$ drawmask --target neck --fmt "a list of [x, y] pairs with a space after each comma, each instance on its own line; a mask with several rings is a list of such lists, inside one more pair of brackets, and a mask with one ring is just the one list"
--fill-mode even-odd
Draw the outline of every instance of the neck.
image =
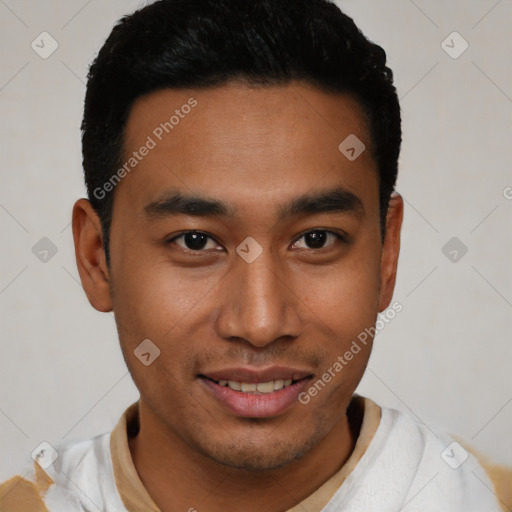
[[283, 511], [290, 509], [309, 496], [341, 468], [354, 449], [359, 427], [353, 424], [352, 429], [348, 418], [345, 414], [327, 436], [299, 460], [280, 468], [256, 472], [227, 467], [205, 456], [192, 448], [162, 426], [154, 417], [151, 411], [141, 399], [139, 406], [140, 429], [137, 435], [129, 439], [130, 449], [134, 463], [143, 484], [161, 512], [190, 511], [226, 512], [237, 511], [243, 508], [244, 512]]

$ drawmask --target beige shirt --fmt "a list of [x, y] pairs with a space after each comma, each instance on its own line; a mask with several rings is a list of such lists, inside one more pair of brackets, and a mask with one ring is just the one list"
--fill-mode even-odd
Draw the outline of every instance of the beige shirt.
[[[107, 512], [160, 512], [140, 480], [131, 456], [128, 439], [138, 431], [138, 403], [134, 403], [124, 412], [112, 433], [61, 448], [59, 459], [45, 470], [34, 462], [28, 471], [14, 477], [0, 485], [0, 512], [86, 512], [100, 510]], [[431, 449], [422, 452], [424, 442], [430, 434], [428, 429], [419, 428], [406, 414], [389, 409], [382, 409], [370, 399], [354, 396], [350, 409], [350, 420], [361, 426], [354, 450], [342, 467], [314, 492], [286, 512], [319, 512], [325, 510], [344, 510], [346, 503], [353, 504], [361, 498], [361, 490], [377, 501], [379, 510], [395, 510], [390, 504], [396, 495], [386, 495], [390, 490], [394, 492], [399, 486], [395, 484], [402, 468], [397, 462], [403, 454], [403, 440], [407, 436], [420, 441], [418, 458], [410, 460], [412, 469], [405, 473], [407, 483], [412, 473], [421, 474], [417, 461], [422, 461], [421, 467], [428, 467], [423, 462], [430, 457], [430, 463], [435, 465], [434, 471], [446, 471], [446, 475], [438, 478], [438, 487], [430, 487], [433, 496], [445, 503], [446, 493], [457, 480], [450, 481], [457, 473], [441, 462], [439, 454], [448, 438], [427, 440]], [[512, 510], [512, 469], [504, 467], [492, 466], [479, 457], [463, 465], [469, 488], [462, 487], [459, 496], [466, 503], [461, 510]], [[413, 510], [431, 510], [428, 486], [423, 497], [426, 507], [419, 506]], [[407, 484], [403, 488], [408, 496], [416, 496], [416, 491]], [[491, 505], [483, 507], [476, 505], [480, 498]], [[352, 510], [369, 510], [356, 505]], [[408, 446], [412, 454], [414, 446], [412, 441]], [[479, 482], [472, 478], [479, 472]], [[389, 474], [397, 470], [397, 477]], [[442, 506], [435, 510], [446, 510]]]
[[[139, 511], [160, 512], [145, 489], [134, 466], [128, 446], [128, 432], [134, 432], [138, 430], [138, 405], [136, 402], [126, 410], [112, 433], [111, 440], [111, 448], [116, 486], [123, 502], [128, 510]], [[356, 413], [361, 415], [362, 421], [359, 435], [354, 450], [341, 469], [312, 494], [287, 512], [320, 512], [356, 465], [367, 449], [379, 425], [381, 410], [379, 406], [369, 399], [355, 396], [353, 400]]]

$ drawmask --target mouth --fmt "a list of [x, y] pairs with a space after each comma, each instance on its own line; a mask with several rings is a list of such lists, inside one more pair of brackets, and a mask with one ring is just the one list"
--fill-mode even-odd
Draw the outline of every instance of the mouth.
[[312, 373], [291, 369], [274, 367], [263, 371], [259, 371], [240, 368], [200, 374], [197, 377], [209, 393], [224, 409], [239, 417], [256, 418], [269, 418], [283, 413], [294, 405], [299, 394], [313, 377]]
[[245, 393], [258, 394], [269, 394], [295, 384], [301, 380], [287, 379], [282, 379], [270, 380], [266, 382], [246, 382], [223, 379], [217, 380], [204, 376], [199, 376], [201, 377], [210, 380], [220, 386], [227, 387], [234, 391]]

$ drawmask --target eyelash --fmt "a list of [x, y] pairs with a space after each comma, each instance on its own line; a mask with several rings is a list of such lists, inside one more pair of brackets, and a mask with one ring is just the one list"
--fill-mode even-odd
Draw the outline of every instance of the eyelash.
[[[337, 242], [348, 243], [347, 237], [338, 232], [326, 229], [312, 229], [305, 232], [296, 239], [295, 240], [292, 245], [294, 245], [300, 240], [307, 235], [313, 232], [320, 232], [336, 236]], [[219, 245], [217, 241], [211, 236], [207, 233], [201, 231], [195, 230], [191, 230], [182, 233], [171, 238], [166, 241], [167, 246], [168, 245], [174, 242], [178, 239], [188, 234], [193, 233], [206, 235], [210, 239], [215, 241]], [[336, 244], [330, 244], [330, 245], [316, 249], [314, 248], [302, 248], [296, 250], [305, 250], [317, 252], [321, 252]], [[190, 254], [197, 254], [208, 253], [204, 250], [195, 250], [179, 247]]]

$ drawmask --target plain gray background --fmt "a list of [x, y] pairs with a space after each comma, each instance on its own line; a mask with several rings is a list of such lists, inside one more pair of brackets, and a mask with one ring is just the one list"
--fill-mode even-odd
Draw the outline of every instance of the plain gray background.
[[[512, 464], [511, 312], [512, 210], [512, 42], [509, 31], [512, 21], [511, 0], [415, 0], [347, 0], [338, 2], [369, 37], [386, 48], [402, 104], [404, 137], [397, 190], [405, 197], [406, 206], [396, 298], [404, 308], [378, 336], [370, 364], [359, 390], [384, 405], [403, 409], [462, 438], [496, 460]], [[0, 271], [1, 345], [0, 370], [0, 480], [42, 441], [57, 442], [88, 437], [111, 429], [124, 409], [138, 397], [121, 356], [113, 316], [96, 312], [89, 304], [80, 286], [74, 259], [70, 221], [72, 203], [85, 193], [81, 173], [80, 125], [87, 69], [116, 20], [143, 3], [132, 0], [0, 0], [0, 36], [2, 43], [0, 74], [0, 126], [1, 154], [0, 221], [2, 236]], [[30, 45], [44, 37], [47, 52], [51, 41], [40, 33], [49, 32], [59, 48], [44, 60]], [[443, 247], [455, 236], [454, 246]]]

